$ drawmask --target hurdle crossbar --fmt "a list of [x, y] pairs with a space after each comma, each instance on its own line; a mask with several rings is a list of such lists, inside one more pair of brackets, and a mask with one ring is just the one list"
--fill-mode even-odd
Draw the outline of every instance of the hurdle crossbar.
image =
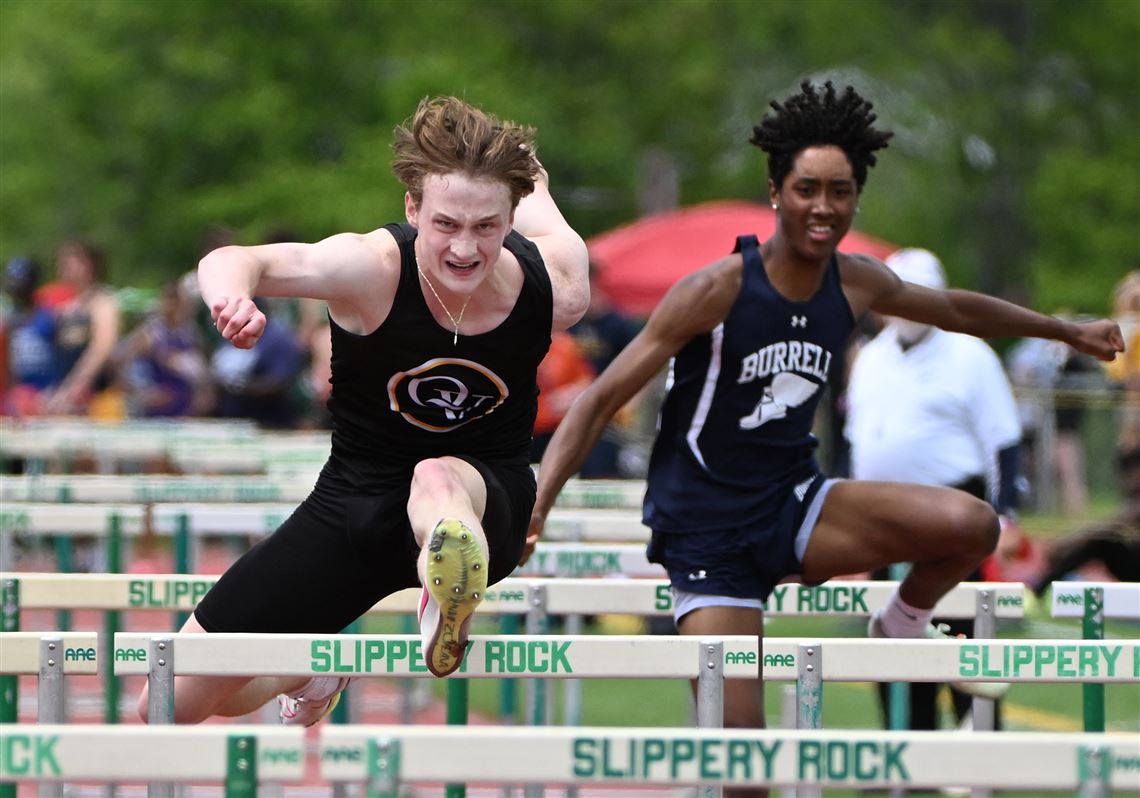
[[0, 502], [132, 503], [191, 502], [241, 503], [250, 502], [302, 502], [312, 490], [313, 483], [310, 479], [254, 477], [239, 480], [197, 475], [69, 475], [50, 474], [29, 476], [6, 476], [0, 483]]
[[[170, 574], [89, 574], [0, 572], [0, 582], [13, 579], [18, 582], [21, 609], [183, 610], [192, 609], [218, 578], [214, 576]], [[673, 596], [667, 579], [516, 578], [512, 576], [487, 589], [478, 610], [482, 614], [522, 614], [531, 610], [533, 588], [542, 587], [543, 610], [548, 614], [627, 614], [641, 616], [667, 616], [673, 612]], [[779, 584], [764, 607], [768, 616], [835, 616], [866, 617], [885, 605], [896, 586], [894, 582], [858, 581], [837, 581], [814, 587], [795, 584]], [[945, 596], [935, 609], [937, 616], [947, 618], [975, 618], [977, 590], [991, 590], [996, 618], [1020, 618], [1024, 615], [1023, 586], [1018, 583], [962, 583]], [[407, 588], [383, 599], [370, 610], [375, 613], [416, 613], [421, 591]]]
[[[716, 783], [726, 785], [820, 785], [824, 787], [886, 788], [990, 787], [1008, 789], [1074, 790], [1088, 779], [1090, 750], [1109, 760], [1106, 778], [1114, 790], [1140, 789], [1140, 741], [1120, 735], [1094, 735], [1017, 732], [945, 732], [670, 730], [666, 728], [558, 727], [534, 728], [488, 727], [326, 726], [320, 733], [320, 775], [331, 782], [375, 780], [377, 768], [399, 773], [398, 781], [465, 781], [475, 783], [518, 783], [627, 785]], [[379, 760], [382, 751], [398, 753], [398, 763]]]
[[819, 650], [821, 657], [820, 678], [827, 681], [928, 682], [1000, 681], [1005, 682], [1140, 682], [1140, 640], [1091, 641], [958, 639], [836, 639], [814, 640], [770, 637], [763, 641], [763, 666], [765, 680], [785, 681], [798, 679], [798, 653], [800, 646], [811, 644]]
[[[119, 632], [114, 639], [115, 674], [151, 674], [150, 649], [153, 640], [171, 640], [174, 674], [291, 676], [296, 675], [412, 676], [430, 677], [422, 655], [422, 640], [416, 635], [177, 634], [133, 633]], [[470, 678], [538, 677], [549, 678], [696, 678], [701, 670], [703, 639], [695, 637], [474, 635], [470, 639], [464, 663], [454, 676]], [[755, 636], [709, 636], [724, 642], [724, 677], [731, 678], [755, 677], [759, 653]]]
[[143, 531], [146, 517], [146, 506], [133, 504], [67, 504], [32, 502], [28, 503], [5, 502], [0, 509], [0, 534], [17, 535], [33, 534], [75, 536], [103, 536], [108, 534], [112, 522], [117, 519], [122, 534], [126, 536], [137, 536]]
[[42, 661], [42, 642], [46, 639], [58, 639], [62, 642], [58, 650], [58, 663], [64, 674], [94, 674], [99, 672], [98, 643], [98, 634], [94, 632], [67, 632], [46, 631], [42, 632], [0, 632], [0, 673], [21, 675], [40, 674]]
[[[925, 682], [930, 681], [1088, 682], [1140, 682], [1140, 640], [1087, 641], [1025, 640], [828, 639], [770, 638], [764, 640], [762, 657], [757, 651], [756, 638], [747, 636], [712, 636], [724, 640], [724, 674], [726, 678], [753, 678], [760, 663], [765, 679], [780, 681], [797, 679], [797, 652], [800, 645], [816, 645], [822, 652], [821, 678], [833, 681]], [[120, 632], [115, 635], [114, 664], [116, 675], [149, 673], [148, 649], [152, 640], [171, 639], [175, 650], [175, 673], [205, 675], [293, 675], [334, 674], [361, 676], [428, 676], [418, 635], [157, 634]], [[696, 637], [535, 635], [472, 635], [464, 664], [456, 677], [624, 678], [693, 678], [698, 674], [701, 639]]]
[[1119, 791], [1140, 789], [1140, 741], [1129, 736], [1031, 733], [746, 730], [637, 728], [325, 726], [320, 733], [321, 776], [330, 781], [371, 781], [385, 771], [396, 782], [429, 781], [627, 786], [716, 784], [720, 785], [860, 787], [990, 787], [1010, 789], [1074, 790], [1090, 779], [1089, 763], [1105, 761], [1108, 785]]
[[68, 724], [27, 726], [6, 730], [0, 757], [0, 780], [19, 782], [99, 781], [111, 782], [130, 781], [188, 782], [195, 781], [248, 782], [252, 773], [254, 782], [295, 783], [305, 780], [305, 728], [261, 725], [176, 727], [172, 726]]
[[1090, 588], [1101, 588], [1103, 592], [1103, 612], [1105, 618], [1135, 620], [1140, 619], [1140, 583], [1064, 581], [1052, 582], [1052, 616], [1058, 618], [1082, 618], [1084, 614], [1085, 589]]

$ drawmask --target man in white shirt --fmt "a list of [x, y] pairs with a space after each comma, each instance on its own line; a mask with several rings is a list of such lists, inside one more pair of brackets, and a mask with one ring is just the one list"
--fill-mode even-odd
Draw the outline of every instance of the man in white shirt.
[[[903, 319], [889, 318], [880, 334], [864, 346], [855, 359], [847, 389], [847, 421], [845, 433], [851, 444], [852, 474], [855, 479], [914, 483], [958, 488], [994, 503], [1005, 527], [1013, 521], [1017, 504], [1018, 452], [1021, 430], [1013, 394], [998, 357], [982, 339]], [[946, 276], [938, 257], [922, 249], [903, 249], [885, 262], [902, 280], [935, 289], [946, 289]], [[937, 684], [914, 684], [911, 690], [911, 729], [937, 729]], [[969, 696], [953, 691], [955, 708], [960, 720], [970, 707]], [[965, 623], [951, 631], [968, 634], [972, 624]]]

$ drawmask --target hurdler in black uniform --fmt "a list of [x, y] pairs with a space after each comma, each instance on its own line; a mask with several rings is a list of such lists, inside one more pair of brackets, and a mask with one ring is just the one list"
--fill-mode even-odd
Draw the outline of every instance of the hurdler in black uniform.
[[493, 331], [458, 338], [435, 322], [420, 290], [413, 246], [417, 231], [409, 225], [387, 225], [401, 248], [401, 277], [389, 316], [367, 336], [349, 333], [332, 321], [332, 451], [312, 493], [275, 533], [252, 548], [219, 579], [194, 612], [206, 631], [338, 633], [383, 597], [400, 589], [419, 586], [416, 545], [406, 510], [413, 468], [421, 460], [447, 455], [464, 459], [477, 469], [487, 485], [487, 506], [482, 520], [490, 553], [490, 584], [507, 576], [518, 563], [535, 495], [535, 479], [527, 461], [537, 400], [536, 370], [550, 345], [553, 299], [549, 275], [535, 245], [515, 232], [509, 234], [503, 246], [518, 259], [524, 274], [523, 288], [508, 318]]
[[650, 462], [643, 520], [653, 531], [650, 558], [668, 565], [673, 586], [692, 593], [764, 600], [781, 577], [799, 572], [799, 562], [828, 486], [813, 455], [818, 442], [811, 429], [833, 359], [841, 357], [855, 320], [840, 283], [837, 263], [833, 255], [817, 293], [803, 303], [785, 299], [769, 282], [755, 236], [738, 238], [736, 250], [744, 253], [740, 294], [723, 322], [707, 334], [692, 339], [674, 358], [659, 431]]

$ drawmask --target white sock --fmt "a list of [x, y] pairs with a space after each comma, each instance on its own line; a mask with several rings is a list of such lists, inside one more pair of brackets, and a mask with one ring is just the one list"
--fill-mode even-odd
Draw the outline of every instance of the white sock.
[[921, 609], [913, 607], [902, 600], [897, 588], [880, 614], [880, 624], [883, 631], [888, 637], [897, 638], [921, 638], [933, 615], [933, 609]]

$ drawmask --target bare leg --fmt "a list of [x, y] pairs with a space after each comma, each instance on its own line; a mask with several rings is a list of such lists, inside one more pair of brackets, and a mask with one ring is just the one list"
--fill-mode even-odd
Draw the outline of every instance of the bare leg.
[[[678, 625], [678, 630], [681, 635], [694, 636], [751, 635], [757, 637], [758, 645], [763, 641], [763, 615], [761, 610], [742, 607], [724, 606], [711, 606], [696, 609], [683, 616]], [[724, 684], [724, 728], [739, 728], [752, 729], [765, 727], [762, 673], [762, 665], [758, 663], [756, 679], [727, 679]], [[729, 788], [724, 791], [727, 798], [766, 798], [768, 791], [762, 788]], [[698, 685], [693, 681], [694, 696]]]
[[443, 518], [455, 518], [474, 532], [484, 553], [489, 552], [481, 522], [486, 504], [486, 487], [479, 472], [466, 461], [451, 456], [421, 461], [414, 470], [408, 504], [408, 516], [416, 540], [421, 549], [417, 564], [421, 582], [425, 574], [426, 550], [425, 545], [436, 525]]
[[871, 570], [898, 562], [913, 562], [912, 569], [900, 587], [899, 596], [913, 607], [929, 609], [954, 586], [967, 577], [994, 548], [1000, 531], [996, 513], [987, 503], [954, 489], [883, 482], [842, 481], [834, 485], [826, 497], [823, 508], [804, 555], [803, 574], [805, 581], [814, 582], [845, 574]]
[[1062, 509], [1067, 515], [1080, 515], [1085, 511], [1087, 504], [1087, 487], [1085, 481], [1083, 444], [1078, 431], [1062, 431], [1057, 434], [1054, 453], [1057, 472], [1061, 489]]
[[[297, 689], [307, 682], [309, 677], [232, 677], [176, 676], [174, 680], [175, 723], [184, 724], [200, 723], [212, 716], [238, 717], [253, 712], [274, 698], [277, 694]], [[148, 688], [144, 685], [137, 706], [138, 713], [144, 722], [148, 721]], [[192, 614], [181, 629], [181, 633], [206, 633]]]

